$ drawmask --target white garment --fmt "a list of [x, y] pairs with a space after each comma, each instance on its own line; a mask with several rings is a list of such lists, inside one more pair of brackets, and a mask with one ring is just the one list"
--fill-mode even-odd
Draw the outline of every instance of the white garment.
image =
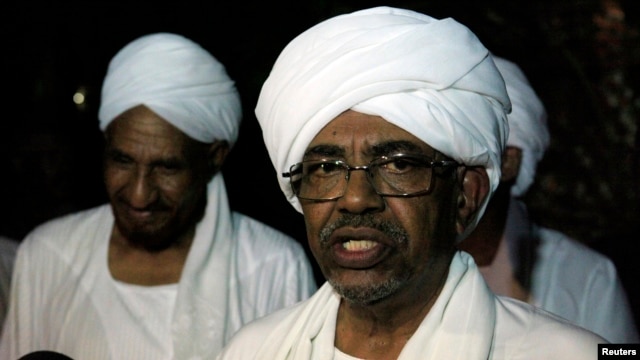
[[640, 339], [626, 293], [619, 278], [614, 264], [605, 256], [555, 230], [542, 228], [538, 231], [540, 243], [537, 253], [538, 257], [532, 273], [532, 298], [534, 304], [599, 334], [612, 343], [639, 343]]
[[[600, 337], [533, 306], [513, 299], [497, 297], [488, 289], [471, 256], [462, 251], [453, 258], [446, 283], [429, 313], [401, 352], [399, 359], [456, 359], [465, 360], [484, 359], [581, 360], [598, 358], [597, 344], [606, 342]], [[295, 359], [333, 360], [334, 356], [334, 343], [336, 320], [340, 298], [326, 282], [310, 299], [247, 325], [238, 332], [217, 359], [222, 360], [263, 359], [268, 360]]]
[[19, 243], [12, 239], [0, 236], [0, 333], [8, 307], [11, 279], [16, 253]]
[[[512, 269], [527, 268], [533, 264], [529, 281], [531, 293], [529, 302], [546, 310], [565, 318], [602, 336], [612, 343], [636, 343], [640, 341], [630, 305], [614, 264], [610, 259], [598, 252], [558, 231], [538, 226], [531, 223], [525, 206], [522, 202], [512, 198], [510, 204], [503, 242], [506, 242], [509, 256], [504, 258], [505, 265]], [[531, 259], [517, 255], [517, 254], [534, 254]], [[492, 268], [499, 264], [491, 264]]]
[[[58, 219], [40, 226], [25, 238], [18, 251], [13, 280], [10, 307], [0, 349], [0, 360], [12, 360], [35, 350], [55, 350], [78, 360], [121, 359], [212, 359], [236, 330], [244, 323], [306, 298], [315, 290], [312, 269], [301, 245], [286, 235], [244, 215], [230, 212], [222, 175], [218, 173], [209, 185], [208, 203], [205, 216], [198, 225], [193, 243], [184, 267], [173, 310], [171, 331], [174, 337], [164, 340], [173, 349], [172, 353], [157, 351], [160, 347], [146, 341], [145, 326], [131, 312], [109, 272], [107, 260], [108, 244], [114, 223], [111, 206], [105, 205]], [[113, 318], [120, 319], [118, 324], [112, 323]]]
[[516, 197], [524, 195], [533, 182], [535, 177], [538, 162], [542, 159], [550, 143], [550, 135], [547, 123], [548, 116], [544, 105], [530, 84], [526, 76], [519, 66], [508, 60], [493, 55], [494, 62], [504, 79], [506, 87], [512, 106], [512, 111], [508, 114], [509, 130], [507, 145], [521, 149], [521, 162], [516, 180], [511, 189], [511, 195]]

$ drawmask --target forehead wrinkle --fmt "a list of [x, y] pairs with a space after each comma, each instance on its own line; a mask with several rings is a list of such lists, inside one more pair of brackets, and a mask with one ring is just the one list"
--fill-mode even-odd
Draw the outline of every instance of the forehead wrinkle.
[[389, 140], [376, 144], [372, 146], [370, 151], [373, 156], [385, 156], [392, 155], [398, 153], [406, 153], [428, 155], [432, 154], [425, 154], [425, 147], [408, 140]]
[[[411, 141], [405, 140], [390, 140], [364, 147], [366, 148], [361, 152], [367, 156], [376, 157], [387, 156], [399, 153], [419, 154], [424, 155], [431, 156], [434, 151], [426, 146], [422, 146]], [[330, 144], [319, 144], [307, 150], [304, 155], [304, 158], [315, 156], [332, 157], [345, 157], [346, 153], [345, 149], [341, 146]]]

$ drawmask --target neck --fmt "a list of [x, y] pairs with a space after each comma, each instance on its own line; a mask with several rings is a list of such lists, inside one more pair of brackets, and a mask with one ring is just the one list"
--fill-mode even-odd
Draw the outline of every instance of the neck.
[[370, 359], [382, 359], [397, 358], [408, 341], [418, 328], [431, 309], [445, 283], [451, 258], [441, 260], [443, 263], [431, 267], [422, 278], [412, 282], [397, 293], [373, 304], [364, 305], [351, 303], [343, 298], [338, 312], [335, 342], [335, 346], [343, 352], [356, 357]]
[[136, 285], [149, 286], [161, 285], [177, 283], [180, 279], [185, 262], [195, 235], [195, 226], [181, 236], [168, 247], [157, 251], [151, 251], [129, 241], [121, 235], [115, 225], [109, 244], [108, 262], [110, 273], [115, 280]]
[[460, 249], [469, 253], [473, 256], [474, 260], [479, 267], [488, 266], [493, 262], [503, 237], [504, 232], [507, 219], [510, 199], [509, 187], [500, 185], [496, 191], [487, 206], [485, 212], [473, 232], [458, 245]]

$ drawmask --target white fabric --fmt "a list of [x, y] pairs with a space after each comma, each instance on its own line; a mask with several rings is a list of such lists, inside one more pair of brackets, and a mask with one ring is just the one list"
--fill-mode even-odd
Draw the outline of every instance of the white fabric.
[[365, 360], [360, 358], [354, 357], [340, 351], [339, 349], [335, 348], [334, 351], [334, 359], [332, 360]]
[[[464, 164], [486, 166], [493, 190], [499, 182], [501, 156], [507, 133], [506, 114], [510, 105], [504, 84], [487, 50], [469, 29], [452, 19], [439, 20], [411, 11], [386, 7], [377, 7], [331, 18], [309, 29], [290, 42], [279, 56], [261, 91], [255, 112], [262, 128], [265, 143], [278, 175], [278, 181], [289, 202], [300, 212], [302, 208], [291, 190], [287, 179], [279, 175], [301, 160], [308, 144], [323, 127], [342, 112], [349, 109], [381, 117], [413, 134], [436, 149]], [[483, 212], [486, 200], [477, 215]], [[471, 231], [475, 223], [466, 230]]]
[[[605, 256], [558, 231], [530, 224], [525, 204], [515, 199], [526, 192], [534, 179], [537, 164], [542, 158], [549, 145], [550, 137], [547, 125], [547, 115], [543, 105], [520, 68], [513, 62], [494, 56], [494, 61], [504, 78], [512, 104], [512, 112], [508, 115], [509, 129], [508, 145], [522, 149], [522, 162], [516, 183], [511, 188], [512, 198], [510, 202], [504, 236], [501, 246], [505, 245], [510, 256], [500, 259], [496, 258], [491, 266], [493, 274], [497, 276], [528, 266], [525, 262], [532, 261], [533, 265], [530, 281], [531, 287], [530, 302], [599, 334], [614, 343], [639, 343], [640, 339], [626, 293], [622, 286], [614, 264]], [[522, 253], [533, 253], [531, 260], [522, 258]], [[510, 270], [500, 272], [501, 268]]]
[[100, 127], [103, 131], [114, 118], [130, 108], [143, 104], [192, 138], [209, 144], [215, 140], [228, 140], [231, 146], [237, 140], [242, 113], [240, 98], [234, 83], [227, 74], [224, 66], [207, 51], [194, 42], [179, 35], [167, 33], [156, 33], [138, 38], [121, 49], [111, 60], [103, 85], [99, 113]]
[[11, 278], [17, 250], [19, 243], [12, 239], [6, 237], [0, 236], [0, 333], [1, 333], [4, 320], [8, 307], [10, 288]]
[[129, 334], [135, 337], [145, 336], [145, 340], [139, 340], [140, 342], [153, 344], [159, 354], [170, 354], [174, 351], [172, 341], [166, 341], [171, 338], [171, 328], [173, 313], [178, 292], [178, 284], [170, 284], [158, 286], [142, 286], [115, 281], [115, 288], [127, 312], [112, 312], [110, 317], [104, 317], [104, 328], [117, 328], [128, 321], [129, 316], [136, 318], [142, 331]]
[[[520, 254], [532, 252], [533, 256], [530, 260], [533, 264], [530, 281], [531, 291], [529, 302], [544, 309], [567, 319], [600, 335], [613, 343], [639, 343], [640, 339], [628, 298], [620, 280], [615, 266], [609, 258], [560, 232], [532, 224], [522, 202], [512, 198], [507, 219], [505, 237], [501, 240], [506, 243], [510, 254], [506, 261], [511, 261], [514, 268], [526, 267]], [[521, 250], [529, 247], [534, 247], [529, 250]]]
[[506, 87], [512, 106], [512, 111], [508, 114], [509, 130], [507, 145], [520, 148], [522, 152], [521, 166], [515, 183], [511, 188], [511, 194], [516, 197], [524, 195], [534, 181], [537, 164], [542, 158], [550, 143], [550, 136], [547, 124], [547, 114], [543, 104], [521, 69], [514, 63], [494, 55], [493, 59], [505, 81]]
[[[413, 336], [408, 341], [398, 359], [458, 359], [463, 360], [484, 359], [547, 359], [575, 360], [597, 359], [597, 344], [606, 342], [596, 335], [532, 306], [512, 299], [495, 297], [486, 286], [471, 256], [465, 253], [458, 253], [453, 259], [447, 281], [433, 307]], [[341, 299], [326, 282], [310, 299], [256, 321], [242, 328], [218, 357], [218, 360], [264, 359], [269, 360], [295, 359], [332, 360], [334, 356], [334, 342], [337, 313]]]
[[618, 277], [615, 266], [608, 258], [559, 232], [541, 227], [539, 234], [541, 243], [537, 252], [538, 260], [534, 269], [532, 283], [532, 296], [534, 304], [572, 321], [577, 324], [597, 333], [613, 343], [640, 343], [640, 339], [626, 293]]
[[[28, 352], [45, 349], [58, 351], [79, 360], [164, 359], [212, 359], [241, 324], [308, 297], [315, 290], [312, 269], [301, 245], [284, 234], [244, 215], [230, 212], [222, 175], [218, 173], [209, 185], [208, 201], [205, 217], [200, 222], [179, 283], [175, 309], [171, 310], [173, 339], [165, 339], [174, 353], [165, 353], [153, 344], [145, 341], [144, 327], [138, 319], [129, 315], [129, 310], [116, 290], [116, 285], [109, 272], [107, 261], [108, 244], [114, 221], [110, 206], [106, 205], [61, 218], [40, 226], [25, 238], [18, 251], [13, 281], [10, 307], [0, 349], [0, 360], [14, 360]], [[120, 323], [116, 326], [108, 319], [119, 312]]]

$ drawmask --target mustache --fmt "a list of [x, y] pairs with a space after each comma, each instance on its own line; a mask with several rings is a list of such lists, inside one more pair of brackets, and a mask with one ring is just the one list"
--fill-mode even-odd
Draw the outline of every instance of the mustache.
[[155, 201], [149, 204], [143, 208], [137, 208], [131, 205], [127, 199], [119, 196], [116, 199], [118, 202], [130, 208], [134, 208], [140, 211], [152, 211], [150, 212], [159, 211], [165, 211], [171, 208], [171, 207], [166, 204], [162, 199], [158, 199]]
[[324, 247], [328, 246], [329, 240], [333, 232], [338, 229], [344, 227], [364, 227], [376, 229], [395, 241], [399, 245], [408, 243], [408, 235], [405, 229], [401, 226], [393, 222], [384, 220], [377, 219], [373, 214], [358, 215], [356, 214], [344, 214], [335, 221], [323, 227], [320, 232], [319, 237], [321, 246]]

